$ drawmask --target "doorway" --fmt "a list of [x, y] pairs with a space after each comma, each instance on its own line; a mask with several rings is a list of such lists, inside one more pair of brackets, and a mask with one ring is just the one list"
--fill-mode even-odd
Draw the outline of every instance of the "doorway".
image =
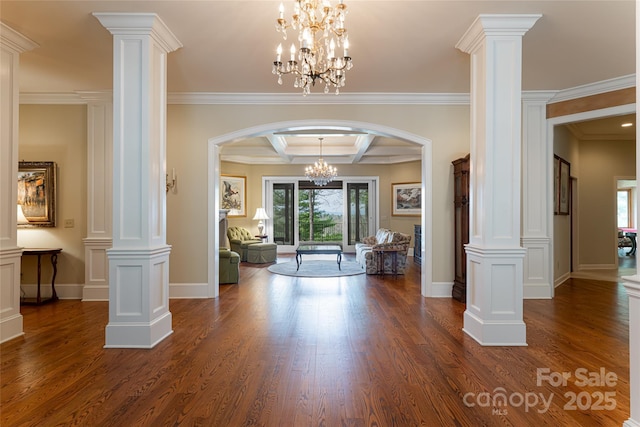
[[318, 186], [306, 179], [291, 178], [265, 177], [263, 191], [266, 196], [266, 209], [272, 220], [267, 234], [274, 235], [274, 241], [278, 246], [278, 253], [292, 253], [298, 245], [307, 242], [332, 243], [340, 244], [345, 252], [354, 252], [356, 243], [360, 242], [362, 238], [374, 234], [378, 223], [377, 199], [378, 195], [378, 179], [374, 177], [343, 177], [324, 186]]

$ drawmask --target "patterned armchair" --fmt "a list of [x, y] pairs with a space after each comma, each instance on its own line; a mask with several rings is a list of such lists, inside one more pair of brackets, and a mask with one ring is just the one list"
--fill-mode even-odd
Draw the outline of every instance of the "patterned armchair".
[[[397, 257], [397, 274], [404, 274], [406, 265], [407, 254], [411, 239], [410, 235], [381, 228], [377, 231], [376, 235], [363, 238], [362, 242], [356, 244], [356, 260], [361, 266], [366, 269], [366, 274], [377, 274], [377, 257], [383, 255], [376, 253], [375, 249], [382, 249], [384, 248], [398, 250]], [[384, 257], [384, 273], [389, 274], [393, 273], [391, 265], [391, 261], [390, 257]]]
[[231, 247], [231, 251], [237, 252], [240, 255], [241, 261], [247, 261], [248, 246], [252, 244], [262, 243], [262, 240], [255, 238], [246, 228], [233, 226], [227, 228], [227, 235]]

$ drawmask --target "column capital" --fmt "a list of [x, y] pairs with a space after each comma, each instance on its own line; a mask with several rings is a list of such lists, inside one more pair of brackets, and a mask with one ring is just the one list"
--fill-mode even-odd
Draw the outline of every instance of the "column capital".
[[466, 53], [470, 53], [476, 49], [487, 36], [523, 36], [535, 24], [542, 14], [480, 14], [454, 47]]
[[32, 50], [40, 46], [39, 45], [25, 36], [19, 33], [4, 23], [0, 22], [0, 44], [9, 48], [13, 50], [18, 53], [21, 53], [27, 51]]
[[158, 44], [164, 48], [166, 53], [172, 52], [182, 47], [181, 43], [156, 13], [126, 13], [96, 12], [92, 14], [99, 20], [101, 24], [115, 36], [134, 35], [139, 35], [151, 36]]

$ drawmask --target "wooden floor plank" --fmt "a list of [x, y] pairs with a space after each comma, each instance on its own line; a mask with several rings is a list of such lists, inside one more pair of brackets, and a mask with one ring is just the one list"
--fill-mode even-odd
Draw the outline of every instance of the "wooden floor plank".
[[[109, 307], [106, 302], [59, 301], [45, 306], [23, 308], [25, 336], [0, 345], [0, 425], [159, 426], [165, 425], [248, 426], [401, 426], [422, 425], [445, 426], [523, 426], [528, 425], [619, 426], [629, 417], [628, 301], [621, 283], [574, 278], [557, 288], [554, 300], [526, 300], [524, 308], [528, 347], [483, 347], [461, 330], [465, 305], [450, 299], [428, 299], [420, 296], [419, 270], [410, 262], [405, 275], [399, 277], [366, 275], [326, 279], [294, 278], [270, 274], [264, 265], [242, 264], [240, 285], [223, 285], [218, 300], [170, 300], [174, 333], [152, 349], [103, 349]], [[612, 394], [616, 407], [612, 410], [571, 407], [572, 394], [592, 399], [604, 391]], [[614, 372], [618, 380], [614, 386], [577, 385], [575, 375], [579, 368], [588, 373]], [[539, 368], [554, 373], [571, 372], [572, 378], [563, 386], [537, 381]], [[524, 407], [516, 398], [535, 395], [551, 399], [551, 406]], [[514, 399], [503, 407], [490, 401], [501, 393]]]

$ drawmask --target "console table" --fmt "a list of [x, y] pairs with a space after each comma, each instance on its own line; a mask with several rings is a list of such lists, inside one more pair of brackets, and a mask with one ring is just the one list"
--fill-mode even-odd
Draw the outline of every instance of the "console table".
[[[58, 254], [63, 250], [60, 248], [23, 248], [23, 256], [37, 256], [37, 295], [35, 299], [29, 299], [25, 298], [21, 300], [21, 304], [35, 304], [37, 305], [52, 301], [58, 300], [57, 294], [55, 288], [55, 280], [57, 272], [57, 260]], [[51, 283], [52, 291], [51, 297], [46, 299], [41, 297], [41, 259], [43, 255], [49, 255], [53, 271]]]

